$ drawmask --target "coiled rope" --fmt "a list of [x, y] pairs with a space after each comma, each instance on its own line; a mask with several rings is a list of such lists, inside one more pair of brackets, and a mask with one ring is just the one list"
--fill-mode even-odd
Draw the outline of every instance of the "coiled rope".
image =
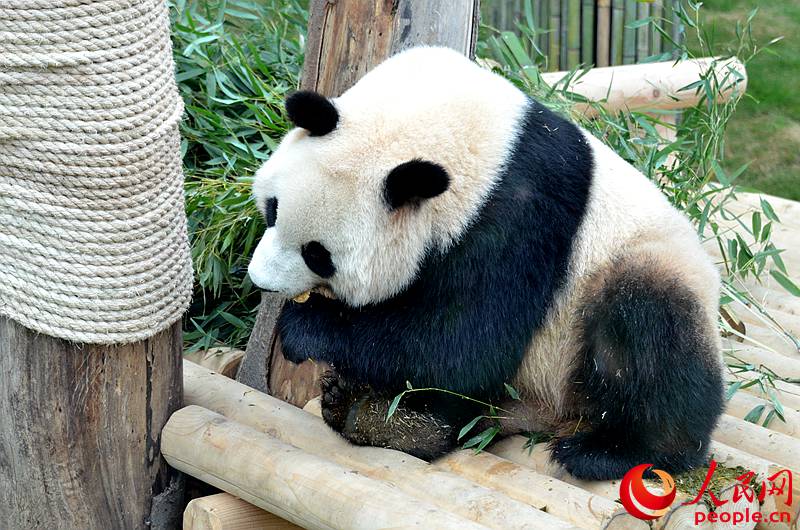
[[139, 341], [177, 322], [187, 307], [192, 293], [192, 276], [184, 210], [178, 122], [183, 109], [173, 75], [167, 8], [163, 0], [1, 0], [0, 5], [0, 313], [42, 333], [78, 342], [117, 343]]

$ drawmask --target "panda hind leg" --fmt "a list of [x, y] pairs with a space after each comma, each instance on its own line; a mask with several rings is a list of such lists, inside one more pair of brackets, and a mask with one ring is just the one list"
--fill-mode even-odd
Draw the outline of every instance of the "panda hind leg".
[[581, 311], [583, 348], [579, 353], [571, 379], [571, 408], [575, 413], [578, 427], [551, 442], [553, 458], [577, 478], [599, 480], [619, 478], [637, 464], [649, 463], [668, 472], [679, 472], [704, 464], [712, 431], [723, 408], [723, 383], [715, 327], [699, 300], [679, 274], [658, 265], [658, 260], [617, 262], [601, 278], [592, 278], [594, 290]]
[[378, 393], [366, 386], [350, 382], [332, 370], [322, 376], [322, 388], [321, 405], [323, 418], [327, 424], [353, 444], [395, 449], [428, 461], [435, 459], [453, 450], [458, 443], [457, 435], [461, 427], [474, 417], [477, 413], [465, 420], [473, 411], [462, 403], [443, 403], [441, 397], [431, 393], [407, 394], [387, 421], [389, 409], [394, 396]]

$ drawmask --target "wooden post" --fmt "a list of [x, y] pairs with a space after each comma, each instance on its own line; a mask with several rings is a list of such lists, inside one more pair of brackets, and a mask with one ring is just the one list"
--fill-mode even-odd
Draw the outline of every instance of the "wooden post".
[[[479, 0], [456, 0], [445, 2], [437, 0], [401, 0], [376, 2], [313, 0], [310, 10], [309, 28], [301, 88], [317, 91], [328, 96], [338, 96], [372, 68], [393, 54], [416, 45], [443, 45], [472, 56], [477, 36]], [[301, 407], [311, 398], [319, 394], [317, 379], [325, 367], [308, 361], [299, 365], [294, 365], [283, 358], [279, 343], [274, 336], [274, 316], [282, 301], [273, 295], [263, 295], [261, 312], [271, 312], [270, 315], [259, 315], [260, 325], [253, 331], [243, 366], [251, 366], [256, 362], [268, 367], [265, 384], [256, 384], [257, 389], [268, 389], [272, 395]]]
[[0, 317], [0, 529], [35, 528], [97, 530], [117, 529], [174, 528], [181, 508], [182, 492], [177, 473], [166, 465], [160, 457], [161, 430], [170, 416], [181, 405], [182, 371], [180, 357], [182, 346], [180, 322], [147, 340], [132, 344], [116, 346], [80, 345], [33, 332], [10, 320]]

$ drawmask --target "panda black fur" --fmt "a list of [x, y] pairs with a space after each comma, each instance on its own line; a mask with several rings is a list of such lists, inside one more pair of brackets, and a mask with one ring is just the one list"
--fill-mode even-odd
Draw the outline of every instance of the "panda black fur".
[[304, 304], [289, 302], [277, 322], [284, 354], [295, 363], [310, 358], [328, 362], [337, 370], [323, 379], [323, 414], [328, 424], [356, 443], [394, 447], [430, 460], [455, 447], [458, 429], [480, 412], [468, 402], [437, 392], [411, 394], [389, 423], [385, 421], [389, 400], [410, 382], [415, 388], [436, 387], [495, 402], [508, 398], [503, 383], [511, 383], [521, 393], [514, 420], [503, 422], [505, 434], [527, 430], [554, 430], [553, 457], [577, 478], [612, 479], [645, 461], [674, 473], [704, 462], [710, 434], [723, 407], [721, 365], [716, 327], [718, 277], [688, 221], [672, 208], [649, 181], [590, 135], [451, 50], [418, 47], [386, 61], [333, 103], [314, 95], [301, 94], [288, 100], [287, 109], [300, 128], [291, 132], [256, 177], [255, 196], [273, 222], [251, 261], [250, 274], [257, 285], [293, 296], [319, 285], [331, 288], [337, 299], [314, 295]]

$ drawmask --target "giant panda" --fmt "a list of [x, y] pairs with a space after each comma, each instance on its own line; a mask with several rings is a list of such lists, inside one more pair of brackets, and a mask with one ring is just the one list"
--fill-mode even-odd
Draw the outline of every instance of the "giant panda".
[[[431, 460], [455, 448], [461, 427], [486, 410], [464, 396], [500, 407], [501, 434], [529, 431], [552, 432], [551, 456], [576, 478], [615, 479], [637, 464], [648, 463], [673, 473], [704, 463], [711, 432], [723, 408], [722, 362], [717, 327], [719, 276], [692, 226], [647, 178], [592, 135], [533, 100], [509, 82], [447, 48], [423, 47], [404, 51], [377, 66], [341, 96], [330, 100], [314, 92], [297, 92], [286, 99], [286, 111], [294, 126], [254, 178], [253, 193], [268, 226], [248, 265], [254, 284], [296, 299], [287, 303], [276, 325], [285, 357], [296, 363], [310, 358], [329, 363], [333, 370], [322, 377], [322, 411], [326, 422], [353, 443], [394, 448]], [[447, 390], [409, 392], [387, 422], [389, 401], [408, 387]]]

